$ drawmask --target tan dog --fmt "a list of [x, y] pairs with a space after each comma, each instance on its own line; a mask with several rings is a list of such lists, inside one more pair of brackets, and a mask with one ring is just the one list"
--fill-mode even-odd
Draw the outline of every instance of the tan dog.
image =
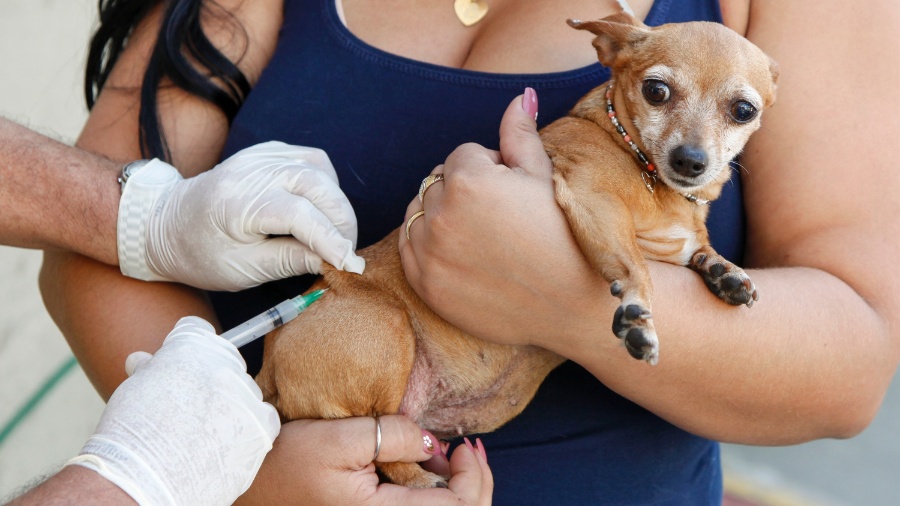
[[722, 25], [698, 22], [667, 25], [652, 31], [624, 13], [593, 22], [568, 21], [572, 27], [591, 31], [600, 62], [612, 69], [613, 79], [582, 98], [569, 115], [543, 129], [542, 138], [553, 163], [557, 201], [564, 210], [576, 241], [591, 265], [611, 284], [611, 293], [623, 300], [614, 317], [613, 332], [623, 340], [630, 355], [656, 364], [659, 347], [650, 312], [651, 281], [644, 258], [688, 266], [700, 274], [711, 291], [729, 304], [751, 306], [759, 295], [745, 272], [716, 253], [710, 245], [705, 224], [709, 202], [719, 197], [723, 184], [730, 178], [730, 161], [742, 150], [750, 135], [759, 128], [761, 111], [773, 104], [777, 71], [774, 63], [761, 50]]
[[[611, 284], [612, 293], [622, 299], [613, 328], [633, 356], [655, 363], [659, 348], [650, 316], [650, 280], [642, 256], [694, 267], [718, 296], [733, 304], [750, 304], [757, 296], [745, 273], [711, 250], [704, 224], [708, 208], [700, 202], [716, 198], [729, 175], [729, 163], [759, 124], [759, 112], [773, 102], [774, 70], [767, 55], [733, 32], [713, 23], [686, 23], [650, 29], [624, 13], [591, 23], [570, 22], [571, 26], [593, 32], [600, 61], [613, 69], [612, 101], [620, 123], [633, 136], [641, 155], [626, 144], [607, 111], [606, 84], [592, 91], [575, 106], [571, 115], [546, 127], [541, 134], [555, 167], [556, 196], [587, 259]], [[398, 231], [359, 253], [368, 262], [364, 276], [328, 269], [312, 289], [330, 287], [330, 291], [300, 318], [267, 336], [263, 367], [257, 379], [266, 399], [274, 404], [285, 420], [301, 418], [337, 418], [402, 413], [440, 437], [492, 431], [520, 413], [530, 401], [544, 377], [564, 359], [538, 347], [492, 345], [459, 331], [429, 309], [406, 282], [398, 251]], [[414, 463], [379, 464], [380, 471], [393, 482], [414, 487], [446, 486], [443, 478], [427, 472]], [[655, 162], [655, 171], [639, 161], [639, 155]]]

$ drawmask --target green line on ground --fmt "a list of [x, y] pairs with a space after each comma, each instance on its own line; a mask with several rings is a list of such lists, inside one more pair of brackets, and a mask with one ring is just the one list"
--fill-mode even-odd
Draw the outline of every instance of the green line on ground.
[[15, 413], [9, 421], [5, 423], [0, 431], [0, 445], [1, 447], [8, 437], [27, 417], [68, 373], [77, 365], [77, 361], [74, 357], [70, 356], [41, 386]]

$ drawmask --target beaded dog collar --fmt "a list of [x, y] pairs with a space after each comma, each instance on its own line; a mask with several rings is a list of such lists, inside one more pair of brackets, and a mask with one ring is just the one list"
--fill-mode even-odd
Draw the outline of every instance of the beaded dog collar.
[[[649, 192], [653, 194], [658, 178], [656, 167], [650, 160], [648, 156], [636, 145], [617, 118], [617, 114], [613, 106], [612, 93], [614, 81], [610, 80], [605, 94], [607, 105], [607, 114], [616, 130], [621, 135], [623, 139], [634, 152], [640, 162], [645, 165], [641, 173], [642, 180]], [[699, 205], [708, 205], [710, 201], [689, 193], [681, 193], [682, 196], [690, 202]]]

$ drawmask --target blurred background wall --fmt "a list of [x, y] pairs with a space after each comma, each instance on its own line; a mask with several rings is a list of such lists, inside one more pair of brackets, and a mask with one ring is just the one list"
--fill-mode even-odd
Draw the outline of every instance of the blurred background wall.
[[[93, 431], [103, 404], [78, 367], [71, 367], [71, 354], [65, 341], [45, 311], [37, 286], [37, 275], [41, 261], [41, 252], [0, 246], [0, 425], [0, 439], [0, 500], [33, 477], [51, 472], [64, 461], [77, 453], [84, 441]], [[0, 115], [69, 144], [74, 142], [87, 115], [81, 91], [81, 82], [88, 38], [97, 17], [96, 0], [0, 0]], [[25, 410], [28, 400], [37, 400], [32, 411]], [[39, 395], [42, 385], [48, 385], [44, 395]], [[60, 378], [56, 384], [48, 384], [54, 378]]]

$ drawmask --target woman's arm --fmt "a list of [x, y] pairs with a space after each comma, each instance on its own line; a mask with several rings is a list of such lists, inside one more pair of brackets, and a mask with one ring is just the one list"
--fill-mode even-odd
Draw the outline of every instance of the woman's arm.
[[[900, 106], [900, 97], [888, 87], [897, 80], [900, 43], [892, 34], [900, 19], [900, 7], [888, 2], [854, 6], [839, 2], [753, 0], [747, 36], [779, 62], [781, 72], [777, 104], [763, 115], [763, 127], [751, 140], [743, 159], [748, 226], [748, 265], [762, 298], [752, 309], [726, 306], [710, 294], [699, 277], [688, 269], [652, 262], [654, 319], [662, 345], [658, 367], [631, 359], [608, 329], [617, 302], [584, 262], [554, 201], [547, 166], [516, 164], [517, 151], [530, 141], [522, 133], [527, 114], [501, 125], [501, 159], [515, 170], [504, 170], [489, 151], [467, 145], [453, 154], [442, 168], [446, 183], [431, 186], [425, 200], [426, 215], [414, 229], [412, 245], [400, 240], [408, 275], [416, 290], [447, 319], [479, 337], [498, 342], [541, 345], [580, 363], [611, 388], [688, 431], [720, 440], [756, 444], [789, 444], [822, 437], [848, 437], [861, 431], [874, 417], [900, 358], [900, 266], [893, 263], [900, 254], [900, 227], [893, 218], [900, 213], [900, 175], [887, 167], [891, 144], [900, 134], [900, 118], [890, 112]], [[464, 287], [450, 280], [471, 279]], [[474, 287], [491, 287], [478, 294]]]
[[[116, 269], [70, 253], [47, 251], [40, 279], [42, 293], [49, 312], [63, 332], [89, 378], [105, 399], [126, 377], [121, 365], [130, 352], [138, 350], [153, 352], [159, 347], [162, 338], [180, 317], [190, 314], [216, 321], [202, 293], [180, 285], [165, 283], [146, 283], [125, 278]], [[135, 30], [98, 99], [78, 141], [78, 147], [121, 161], [141, 158], [138, 135], [139, 89], [160, 21], [161, 10], [157, 7]], [[163, 82], [159, 96], [159, 112], [174, 162], [188, 177], [213, 166], [218, 161], [228, 127], [226, 117], [212, 104]], [[281, 16], [281, 3], [276, 1], [221, 1], [217, 3], [231, 13], [214, 8], [207, 9], [203, 20], [206, 33], [222, 52], [236, 62], [251, 82], [255, 82], [273, 50]], [[130, 336], [127, 341], [113, 336]]]

